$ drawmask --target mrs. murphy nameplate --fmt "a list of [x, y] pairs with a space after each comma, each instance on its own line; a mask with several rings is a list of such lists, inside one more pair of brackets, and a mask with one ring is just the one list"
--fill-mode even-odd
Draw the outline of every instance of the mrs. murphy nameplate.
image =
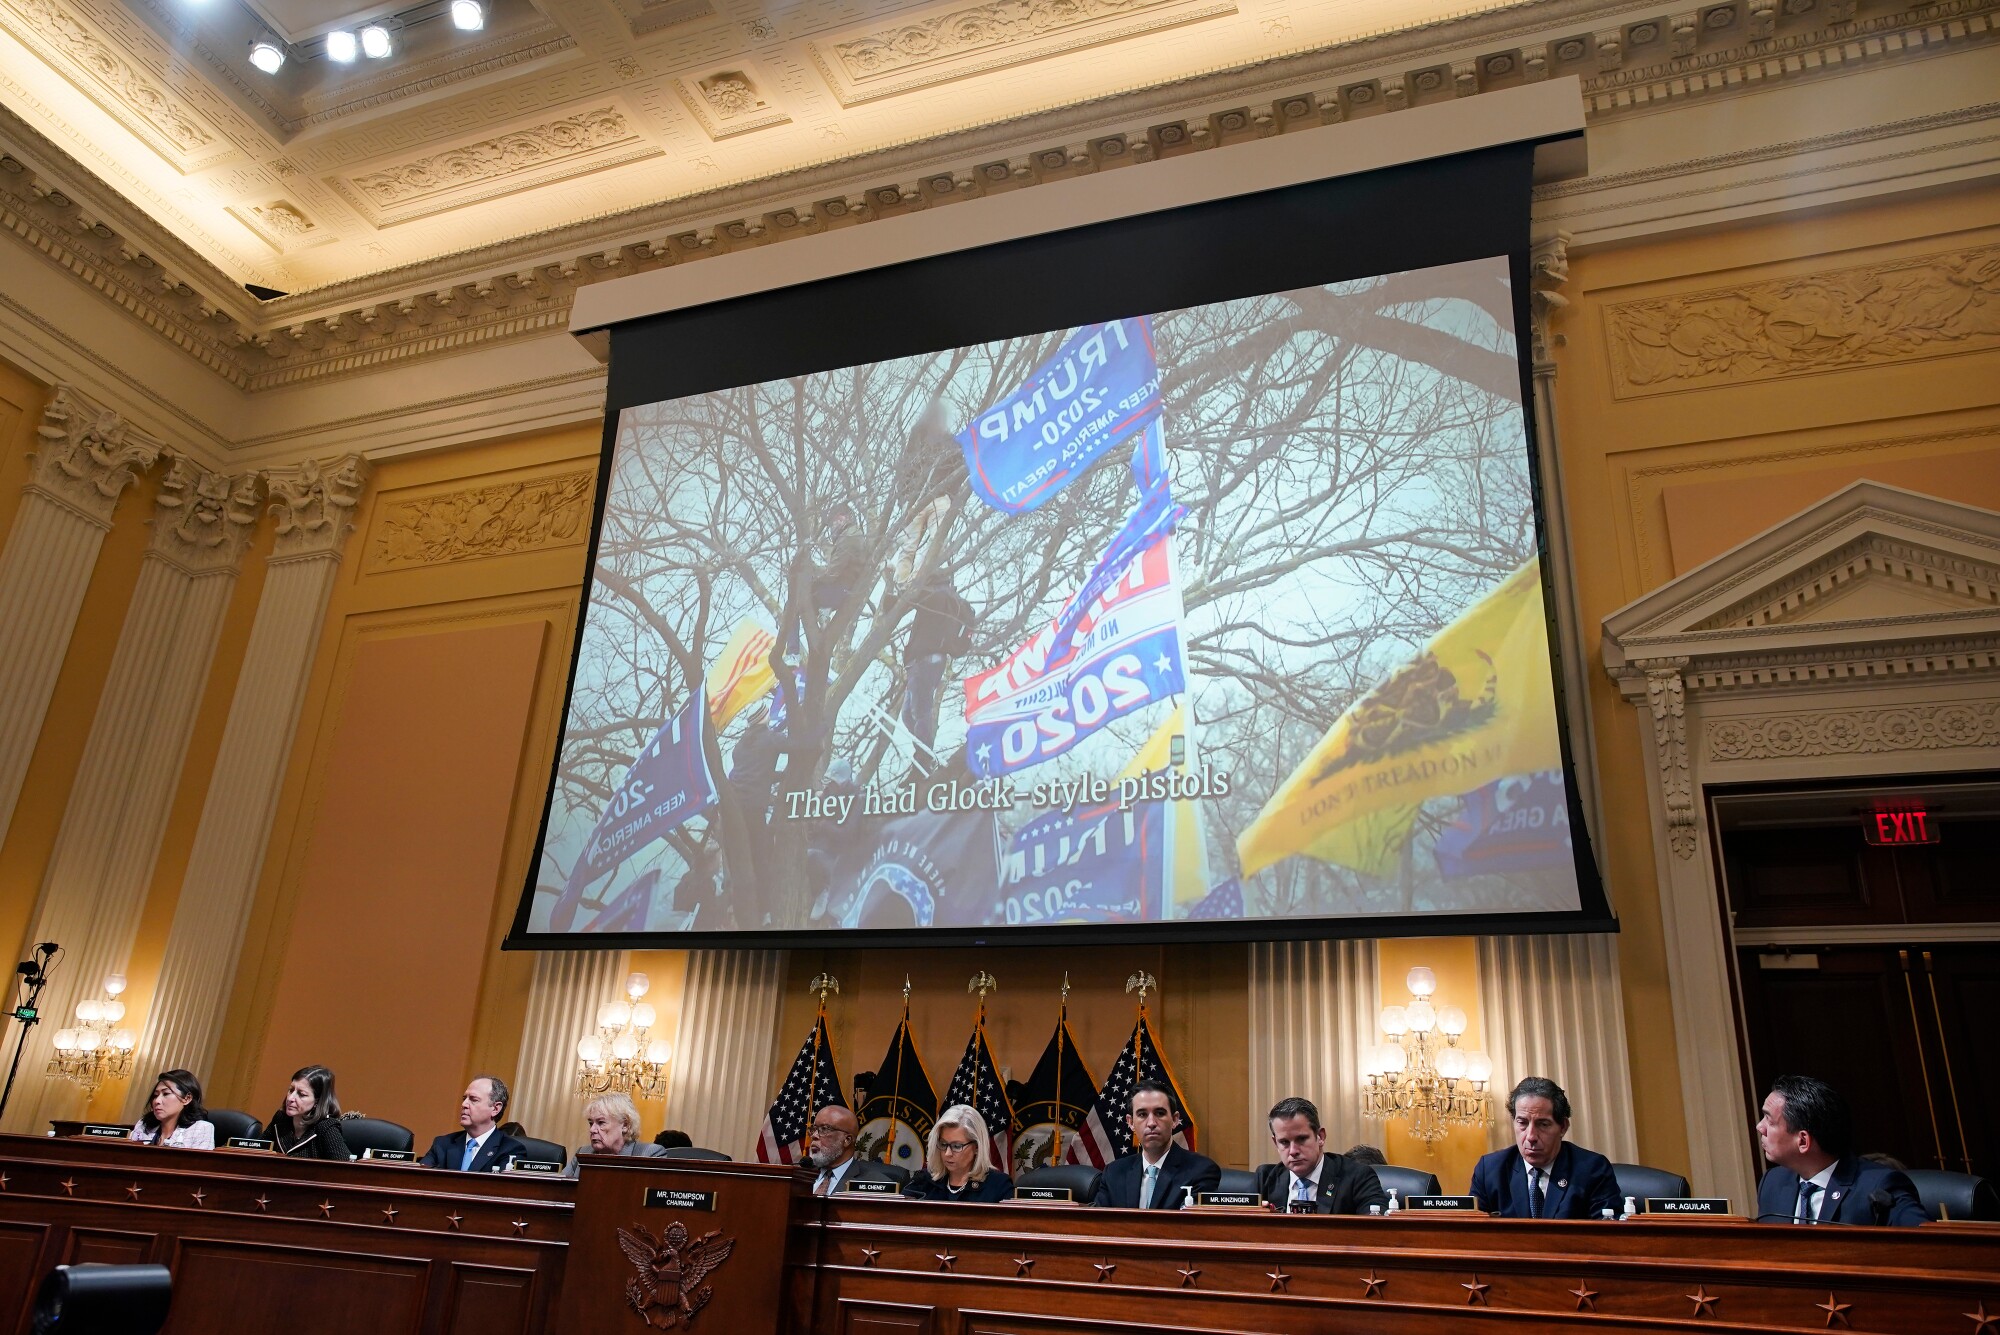
[[692, 1211], [715, 1212], [717, 1192], [713, 1191], [666, 1187], [651, 1187], [645, 1189], [643, 1205], [647, 1208], [666, 1208]]

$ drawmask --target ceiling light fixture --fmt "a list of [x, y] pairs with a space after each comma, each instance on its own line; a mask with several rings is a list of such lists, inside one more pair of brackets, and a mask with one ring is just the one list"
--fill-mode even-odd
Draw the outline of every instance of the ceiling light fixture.
[[473, 31], [482, 29], [484, 25], [484, 11], [480, 0], [453, 0], [450, 9], [453, 24], [458, 30]]
[[339, 63], [349, 63], [355, 60], [359, 49], [356, 36], [351, 32], [343, 30], [334, 30], [326, 34], [326, 53], [329, 59]]
[[273, 40], [268, 38], [254, 40], [250, 45], [248, 58], [254, 67], [268, 75], [273, 75], [285, 64], [286, 56], [282, 47]]
[[359, 35], [363, 53], [371, 59], [379, 59], [387, 57], [391, 52], [391, 41], [388, 29], [380, 24], [372, 24], [363, 28]]

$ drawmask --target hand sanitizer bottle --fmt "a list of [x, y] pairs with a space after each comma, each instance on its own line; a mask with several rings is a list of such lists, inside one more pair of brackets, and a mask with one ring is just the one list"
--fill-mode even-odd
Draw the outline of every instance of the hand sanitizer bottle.
[[1620, 1217], [1627, 1220], [1639, 1213], [1635, 1197], [1627, 1195], [1624, 1200], [1624, 1212]]
[[1388, 1199], [1387, 1212], [1392, 1214], [1400, 1211], [1400, 1205], [1396, 1189], [1388, 1188]]

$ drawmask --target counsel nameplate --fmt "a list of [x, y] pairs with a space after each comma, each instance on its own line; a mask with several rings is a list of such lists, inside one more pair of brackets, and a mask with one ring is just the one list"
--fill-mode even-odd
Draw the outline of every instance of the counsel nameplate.
[[706, 1212], [714, 1212], [716, 1208], [717, 1192], [664, 1187], [652, 1187], [645, 1190], [643, 1205], [648, 1208], [665, 1208]]
[[1444, 1212], [1476, 1212], [1480, 1208], [1476, 1197], [1471, 1195], [1411, 1195], [1403, 1199], [1402, 1208], [1407, 1211]]
[[1042, 1202], [1074, 1202], [1074, 1194], [1072, 1188], [1059, 1186], [1026, 1186], [1015, 1188], [1013, 1199]]
[[1645, 1202], [1645, 1214], [1699, 1216], [1726, 1216], [1731, 1214], [1730, 1203], [1726, 1198], [1691, 1198], [1647, 1198]]

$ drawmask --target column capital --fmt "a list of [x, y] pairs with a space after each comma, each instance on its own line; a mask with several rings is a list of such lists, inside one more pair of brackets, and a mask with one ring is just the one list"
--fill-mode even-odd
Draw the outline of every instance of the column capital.
[[257, 522], [258, 478], [253, 472], [231, 476], [208, 471], [184, 456], [175, 453], [161, 482], [149, 550], [193, 575], [236, 569], [254, 534]]
[[109, 529], [118, 500], [135, 475], [153, 466], [163, 447], [129, 425], [117, 412], [90, 404], [68, 386], [58, 384], [37, 428], [38, 445], [31, 455], [29, 488], [99, 527]]
[[367, 460], [357, 453], [327, 461], [309, 460], [295, 467], [267, 470], [263, 475], [277, 529], [272, 559], [338, 555], [352, 526], [351, 518], [370, 470]]
[[1554, 350], [1564, 345], [1565, 337], [1552, 331], [1552, 317], [1570, 303], [1558, 290], [1568, 279], [1567, 247], [1572, 237], [1567, 231], [1557, 231], [1553, 236], [1531, 245], [1530, 261], [1531, 361], [1536, 374], [1554, 374]]

